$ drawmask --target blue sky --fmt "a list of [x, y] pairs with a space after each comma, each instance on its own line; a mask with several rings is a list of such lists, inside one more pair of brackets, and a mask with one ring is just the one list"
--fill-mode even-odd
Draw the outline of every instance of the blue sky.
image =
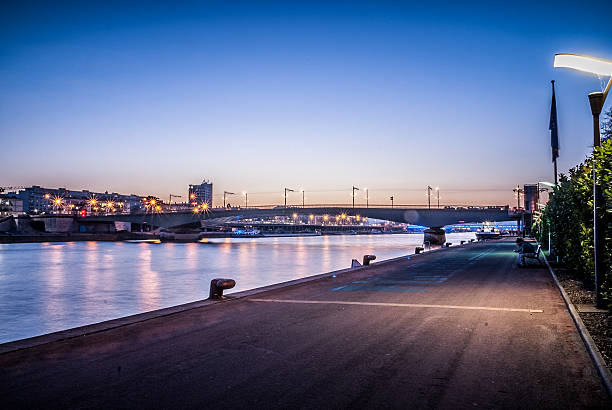
[[306, 189], [307, 202], [350, 202], [351, 185], [370, 188], [370, 203], [385, 203], [394, 194], [396, 203], [423, 204], [427, 185], [440, 186], [443, 203], [513, 203], [512, 186], [552, 179], [548, 125], [552, 79], [556, 79], [561, 149], [558, 168], [563, 172], [587, 157], [593, 140], [587, 92], [601, 90], [604, 79], [551, 67], [555, 52], [572, 52], [612, 59], [612, 28], [607, 20], [612, 13], [611, 2], [476, 2], [427, 5], [423, 2], [89, 2], [17, 2], [0, 6], [0, 144], [0, 185], [41, 185], [166, 196], [185, 193], [188, 184], [208, 178], [214, 181], [217, 204], [222, 191], [248, 191], [251, 204], [281, 202], [282, 188]]

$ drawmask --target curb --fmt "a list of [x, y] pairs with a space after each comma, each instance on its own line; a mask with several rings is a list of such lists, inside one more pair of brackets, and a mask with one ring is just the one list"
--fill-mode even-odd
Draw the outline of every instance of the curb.
[[349, 272], [355, 272], [403, 260], [409, 260], [413, 258], [450, 249], [463, 247], [473, 243], [468, 242], [462, 246], [458, 246], [447, 248], [443, 247], [430, 250], [417, 255], [411, 254], [379, 261], [367, 266], [361, 266], [353, 268], [347, 268], [283, 282], [234, 293], [227, 294], [223, 300], [213, 300], [205, 299], [165, 308], [109, 320], [27, 338], [8, 342], [0, 344], [0, 355], [31, 348], [46, 344], [94, 334], [105, 331], [168, 316], [219, 303], [226, 303], [266, 292], [299, 285]]
[[543, 254], [545, 263], [565, 303], [588, 352], [600, 376], [610, 398], [612, 398], [612, 375], [596, 345], [579, 315], [559, 281], [548, 261]]

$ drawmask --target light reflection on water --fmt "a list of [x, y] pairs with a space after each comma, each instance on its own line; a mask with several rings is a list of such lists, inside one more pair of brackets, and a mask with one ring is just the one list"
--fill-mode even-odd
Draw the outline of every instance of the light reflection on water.
[[[155, 243], [87, 242], [21, 244], [0, 244], [0, 343], [203, 299], [208, 296], [210, 280], [216, 277], [227, 277], [235, 279], [238, 285], [232, 291], [245, 290], [349, 267], [352, 257], [360, 260], [364, 254], [376, 254], [378, 261], [412, 253], [423, 241], [422, 235], [410, 234], [406, 235], [348, 235], [344, 236], [211, 239], [202, 243]], [[451, 242], [474, 238], [474, 233], [446, 235]]]

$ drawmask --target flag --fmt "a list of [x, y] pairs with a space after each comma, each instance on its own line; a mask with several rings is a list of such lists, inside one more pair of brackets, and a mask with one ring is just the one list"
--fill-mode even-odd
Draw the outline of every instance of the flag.
[[559, 155], [559, 147], [558, 130], [557, 117], [556, 102], [554, 85], [554, 81], [555, 80], [551, 81], [552, 85], [552, 98], [550, 118], [549, 129], [551, 133], [552, 162], [554, 162]]

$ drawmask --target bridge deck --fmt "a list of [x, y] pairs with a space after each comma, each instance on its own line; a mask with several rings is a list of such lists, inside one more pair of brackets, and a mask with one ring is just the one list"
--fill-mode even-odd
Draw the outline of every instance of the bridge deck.
[[504, 241], [470, 245], [414, 257], [297, 285], [211, 305], [110, 330], [0, 355], [0, 391], [5, 407], [152, 407], [159, 408], [206, 407], [225, 408], [254, 407], [279, 408], [393, 407], [436, 408], [528, 408], [607, 407], [611, 404], [558, 292], [546, 269], [516, 269], [512, 243]]

